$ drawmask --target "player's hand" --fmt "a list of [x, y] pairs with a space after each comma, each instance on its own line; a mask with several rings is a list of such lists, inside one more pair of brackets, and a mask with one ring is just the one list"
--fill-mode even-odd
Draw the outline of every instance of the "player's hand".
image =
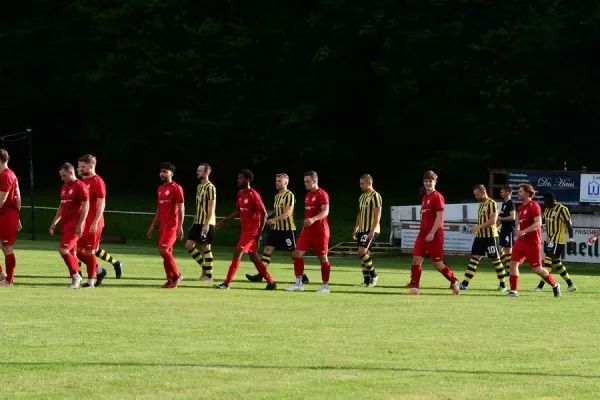
[[153, 226], [152, 224], [148, 230], [146, 235], [148, 239], [151, 239], [153, 235], [154, 228], [154, 224]]
[[304, 226], [306, 227], [310, 226], [315, 222], [314, 218], [309, 218], [304, 221]]
[[17, 229], [18, 231], [22, 230], [22, 225], [20, 220], [19, 220], [17, 225]]
[[374, 232], [369, 232], [368, 234], [368, 238], [371, 240], [374, 238], [375, 234]]
[[571, 241], [567, 243], [567, 248], [568, 252], [569, 252], [573, 253], [575, 250], [575, 242], [571, 242]]
[[89, 228], [89, 232], [92, 233], [96, 233], [98, 229], [98, 223], [95, 223], [93, 221]]
[[52, 236], [54, 236], [54, 232], [56, 225], [57, 224], [51, 224], [50, 228], [49, 229], [49, 234]]
[[358, 232], [354, 231], [352, 236], [353, 240], [357, 240], [357, 233]]
[[273, 220], [275, 219], [268, 219], [266, 222], [267, 225], [273, 225], [277, 222]]
[[425, 239], [426, 242], [432, 242], [434, 238], [434, 234], [432, 233], [431, 233], [427, 235]]
[[202, 229], [201, 232], [201, 236], [206, 237], [207, 234], [209, 230], [209, 226], [208, 224], [204, 224]]
[[82, 237], [83, 233], [83, 225], [81, 224], [79, 224], [76, 229], [75, 231], [75, 235], [78, 237]]
[[595, 236], [590, 237], [587, 242], [589, 244], [587, 245], [592, 245], [597, 239], [598, 237], [594, 235]]
[[184, 234], [183, 227], [179, 227], [177, 230], [177, 240], [182, 240], [184, 236]]
[[473, 233], [479, 232], [477, 231], [479, 230], [478, 226], [473, 226], [475, 227], [470, 228], [470, 232]]
[[222, 221], [220, 221], [216, 223], [215, 227], [216, 229], [220, 229], [223, 225], [224, 222]]
[[525, 234], [525, 232], [519, 230], [519, 231], [516, 232], [516, 238], [520, 238], [524, 236]]

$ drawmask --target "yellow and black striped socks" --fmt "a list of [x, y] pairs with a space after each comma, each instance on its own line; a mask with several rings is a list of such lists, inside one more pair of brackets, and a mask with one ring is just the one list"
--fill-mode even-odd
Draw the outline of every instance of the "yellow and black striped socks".
[[213, 260], [214, 262], [212, 251], [210, 250], [206, 250], [208, 251], [204, 251], [203, 257], [204, 259], [204, 263], [202, 267], [202, 269], [204, 273], [208, 278], [212, 278], [213, 272]]
[[363, 256], [359, 256], [362, 262], [362, 270], [364, 282], [367, 285], [371, 283], [371, 280], [377, 276], [376, 272], [374, 268], [373, 261], [369, 253], [365, 253]]
[[262, 255], [261, 260], [266, 269], [270, 264], [272, 259], [270, 254], [266, 254], [266, 253]]
[[100, 258], [100, 259], [109, 263], [113, 265], [114, 266], [119, 262], [115, 259], [108, 253], [104, 250], [102, 249], [98, 249], [98, 251], [96, 253], [96, 257]]
[[552, 261], [552, 265], [555, 272], [559, 274], [565, 281], [569, 287], [573, 285], [573, 283], [568, 272], [566, 268], [560, 259], [556, 259]]
[[499, 258], [491, 260], [496, 272], [499, 282], [499, 286], [503, 289], [506, 285], [505, 277], [506, 275], [506, 271], [502, 262], [500, 258]]
[[197, 263], [199, 265], [202, 267], [204, 266], [204, 258], [202, 253], [195, 247], [194, 247], [190, 250], [188, 250], [188, 252], [191, 256]]
[[506, 267], [506, 276], [510, 275], [509, 274], [509, 271], [508, 266], [510, 262], [511, 256], [511, 254], [508, 254], [503, 250], [500, 255], [500, 259], [502, 263]]
[[461, 284], [466, 287], [467, 287], [472, 279], [473, 279], [477, 269], [480, 259], [477, 258], [472, 256], [469, 261], [469, 263], [465, 272], [464, 278]]

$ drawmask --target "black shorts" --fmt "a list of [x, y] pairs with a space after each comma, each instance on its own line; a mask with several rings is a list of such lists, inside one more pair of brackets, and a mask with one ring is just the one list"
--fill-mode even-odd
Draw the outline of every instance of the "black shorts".
[[512, 248], [515, 241], [514, 232], [511, 228], [511, 230], [501, 230], [499, 234], [499, 242], [501, 247], [506, 248]]
[[487, 254], [488, 257], [494, 259], [499, 257], [498, 242], [498, 238], [491, 237], [491, 238], [476, 237], [473, 242], [471, 253], [473, 255], [479, 256], [483, 256]]
[[558, 258], [562, 258], [565, 248], [565, 244], [561, 244], [544, 242], [544, 254], [551, 257], [555, 259]]
[[373, 239], [369, 239], [368, 236], [368, 232], [359, 232], [356, 234], [357, 240], [357, 246], [369, 249], [371, 248], [379, 233], [374, 233]]
[[189, 231], [187, 240], [193, 241], [197, 243], [204, 244], [212, 244], [214, 238], [215, 230], [215, 226], [210, 224], [206, 237], [202, 235], [203, 224], [193, 224]]
[[272, 229], [268, 233], [266, 240], [265, 247], [272, 247], [276, 250], [281, 250], [294, 251], [296, 247], [295, 231], [279, 230]]

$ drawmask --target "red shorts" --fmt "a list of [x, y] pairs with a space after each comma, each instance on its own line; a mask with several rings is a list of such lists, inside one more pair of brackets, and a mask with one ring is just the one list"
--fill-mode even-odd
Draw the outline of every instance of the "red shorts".
[[86, 229], [82, 237], [79, 238], [77, 246], [85, 250], [98, 250], [100, 241], [102, 233], [103, 226], [99, 225], [96, 233], [89, 232], [89, 229]]
[[75, 225], [66, 225], [61, 228], [61, 236], [60, 247], [70, 250], [76, 250], [79, 239], [80, 239], [75, 233], [77, 226]]
[[517, 262], [521, 264], [526, 260], [531, 268], [539, 267], [542, 266], [542, 254], [541, 243], [524, 242], [521, 240], [517, 240], [514, 245], [512, 251], [511, 258], [511, 262], [513, 261]]
[[165, 230], [159, 230], [159, 238], [158, 249], [165, 249], [170, 252], [172, 252], [175, 243], [177, 238], [177, 229], [169, 229]]
[[0, 216], [0, 239], [2, 246], [11, 246], [15, 244], [17, 238], [18, 230], [18, 225], [20, 217], [19, 212], [7, 212]]
[[303, 252], [308, 252], [312, 248], [315, 255], [320, 256], [328, 254], [329, 236], [314, 236], [301, 233], [297, 241], [296, 245], [296, 249]]
[[444, 256], [444, 252], [443, 247], [444, 247], [443, 238], [436, 238], [430, 242], [426, 242], [424, 237], [418, 236], [414, 244], [413, 252], [413, 256], [418, 257], [425, 258], [429, 254], [431, 261], [434, 262], [443, 261]]
[[251, 253], [256, 253], [258, 249], [256, 238], [257, 234], [249, 232], [242, 232], [241, 236], [236, 247], [239, 250], [246, 254]]

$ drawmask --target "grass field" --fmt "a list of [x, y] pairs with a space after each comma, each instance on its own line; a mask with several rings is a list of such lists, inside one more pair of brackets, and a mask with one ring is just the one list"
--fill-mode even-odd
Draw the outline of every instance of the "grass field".
[[[159, 289], [164, 280], [161, 260], [153, 248], [111, 245], [106, 249], [125, 263], [124, 278], [116, 281], [111, 266], [108, 277], [99, 289], [65, 290], [70, 280], [53, 242], [18, 241], [16, 286], [0, 291], [3, 348], [1, 398], [155, 399], [596, 399], [600, 392], [600, 296], [596, 266], [570, 266], [579, 290], [554, 300], [548, 287], [543, 293], [528, 292], [538, 281], [529, 271], [523, 269], [520, 298], [507, 298], [495, 290], [497, 281], [489, 263], [483, 263], [468, 292], [451, 297], [447, 282], [428, 265], [424, 268], [422, 296], [408, 296], [401, 287], [409, 278], [409, 258], [378, 259], [379, 287], [368, 289], [355, 287], [361, 280], [360, 267], [355, 259], [333, 259], [331, 295], [313, 293], [319, 286], [320, 275], [315, 260], [308, 260], [309, 292], [263, 291], [264, 285], [245, 282], [244, 274], [254, 269], [245, 259], [230, 291], [218, 291], [194, 281], [200, 271], [186, 253], [178, 250], [176, 257], [185, 279], [177, 290]], [[270, 268], [281, 290], [293, 282], [291, 262], [282, 254]], [[217, 282], [225, 275], [231, 253], [225, 250], [215, 251]], [[451, 260], [454, 269], [461, 278], [467, 260]]]

